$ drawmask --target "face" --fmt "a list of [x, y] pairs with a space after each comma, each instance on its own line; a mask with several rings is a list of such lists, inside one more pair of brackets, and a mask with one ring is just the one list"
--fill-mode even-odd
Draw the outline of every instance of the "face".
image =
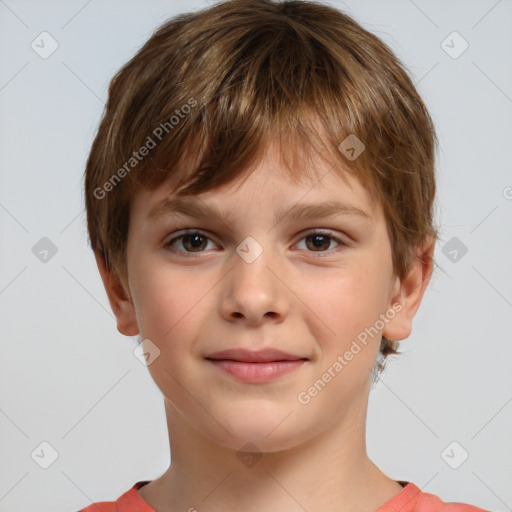
[[[223, 445], [236, 449], [251, 441], [262, 451], [278, 451], [304, 442], [328, 429], [339, 428], [366, 408], [372, 371], [379, 349], [381, 334], [399, 340], [407, 313], [397, 311], [401, 283], [393, 276], [391, 247], [381, 206], [374, 203], [362, 185], [347, 173], [345, 181], [318, 160], [316, 165], [317, 177], [292, 183], [283, 170], [278, 151], [271, 150], [244, 183], [240, 181], [186, 200], [216, 213], [201, 217], [197, 208], [180, 207], [184, 214], [162, 206], [162, 202], [176, 198], [165, 185], [154, 191], [140, 191], [132, 205], [127, 251], [129, 293], [134, 303], [118, 313], [118, 321], [131, 316], [142, 339], [157, 356], [147, 367], [174, 414], [180, 414], [201, 433]], [[331, 203], [344, 203], [346, 207], [325, 211]]]

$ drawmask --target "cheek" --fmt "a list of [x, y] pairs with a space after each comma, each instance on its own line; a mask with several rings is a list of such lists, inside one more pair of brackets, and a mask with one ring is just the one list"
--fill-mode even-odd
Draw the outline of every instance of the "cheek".
[[208, 297], [203, 297], [211, 287], [198, 285], [198, 279], [190, 279], [190, 272], [186, 275], [161, 265], [158, 268], [149, 264], [138, 275], [138, 298], [137, 314], [141, 339], [148, 339], [159, 348], [159, 356], [148, 368], [153, 379], [164, 395], [170, 398], [174, 402], [186, 404], [186, 396], [182, 394], [174, 379], [183, 380], [183, 374], [190, 374], [193, 370], [187, 365], [191, 364], [190, 353], [197, 337], [200, 316], [206, 316], [204, 309]]
[[208, 291], [212, 289], [212, 285], [205, 279], [198, 279], [191, 276], [190, 270], [179, 271], [160, 261], [149, 261], [139, 269], [137, 281], [137, 314], [141, 336], [152, 339], [167, 350], [173, 345], [173, 340], [182, 339], [193, 337], [193, 329], [199, 325], [198, 316], [204, 313], [203, 309], [208, 302]]
[[321, 280], [313, 280], [305, 286], [307, 300], [304, 301], [313, 313], [309, 315], [311, 330], [316, 333], [316, 338], [329, 352], [336, 351], [340, 352], [356, 338], [364, 329], [374, 325], [382, 310], [385, 300], [386, 293], [382, 271], [372, 262], [361, 259], [357, 266], [337, 269]]

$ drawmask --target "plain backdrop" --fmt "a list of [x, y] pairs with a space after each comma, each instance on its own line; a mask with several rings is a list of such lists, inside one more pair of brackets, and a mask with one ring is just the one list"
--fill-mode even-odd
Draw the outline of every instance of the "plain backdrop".
[[[132, 354], [138, 339], [119, 335], [87, 238], [82, 187], [84, 165], [105, 102], [109, 80], [164, 20], [178, 13], [206, 7], [205, 1], [1, 1], [0, 6], [0, 104], [1, 110], [0, 185], [0, 323], [3, 334], [0, 367], [0, 512], [73, 511], [99, 500], [115, 500], [137, 481], [157, 478], [169, 465], [169, 449], [162, 397], [144, 365]], [[393, 360], [370, 396], [367, 435], [369, 456], [392, 478], [411, 481], [446, 501], [466, 502], [495, 511], [512, 510], [512, 327], [512, 153], [512, 0], [455, 1], [389, 0], [331, 2], [387, 42], [407, 66], [435, 121], [440, 143], [438, 163], [438, 219], [443, 229], [434, 257], [444, 272], [436, 270], [415, 320], [413, 334], [400, 345], [405, 354]]]

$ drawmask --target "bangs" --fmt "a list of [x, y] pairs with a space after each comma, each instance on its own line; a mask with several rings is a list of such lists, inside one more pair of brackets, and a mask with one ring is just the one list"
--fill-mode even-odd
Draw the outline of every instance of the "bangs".
[[[322, 176], [313, 171], [315, 160], [320, 159], [343, 179], [346, 171], [356, 174], [364, 187], [373, 195], [377, 194], [376, 176], [368, 170], [374, 168], [378, 139], [369, 147], [364, 135], [369, 132], [360, 113], [369, 111], [371, 105], [365, 105], [365, 98], [370, 97], [360, 85], [357, 90], [353, 85], [357, 80], [353, 73], [361, 73], [361, 66], [349, 52], [344, 57], [350, 64], [343, 68], [332, 54], [301, 26], [300, 30], [279, 18], [264, 27], [248, 28], [236, 13], [240, 30], [211, 32], [208, 49], [193, 58], [177, 76], [170, 67], [177, 63], [149, 61], [144, 73], [149, 79], [138, 86], [142, 92], [123, 108], [127, 118], [119, 121], [138, 128], [130, 134], [131, 140], [118, 139], [117, 154], [129, 146], [135, 151], [151, 138], [154, 147], [147, 158], [135, 166], [126, 182], [131, 196], [141, 187], [152, 190], [166, 182], [179, 184], [178, 195], [197, 194], [248, 176], [260, 162], [271, 145], [277, 145], [283, 158], [283, 167], [293, 181], [306, 177], [318, 181]], [[357, 159], [349, 160], [338, 146], [350, 136], [355, 136], [366, 148]], [[202, 45], [201, 41], [192, 39], [191, 47]], [[161, 95], [165, 87], [171, 92], [167, 95]], [[378, 116], [385, 117], [386, 107]]]
[[[147, 190], [153, 190], [166, 183], [170, 193], [180, 196], [201, 194], [230, 183], [236, 182], [242, 185], [252, 172], [257, 168], [272, 149], [277, 149], [279, 157], [279, 165], [271, 169], [278, 176], [285, 175], [290, 182], [295, 184], [307, 181], [313, 186], [330, 173], [334, 173], [346, 182], [346, 172], [358, 176], [365, 189], [375, 198], [377, 191], [375, 180], [371, 180], [365, 167], [350, 166], [336, 145], [337, 139], [331, 141], [312, 118], [306, 118], [307, 124], [301, 123], [293, 127], [279, 127], [273, 126], [272, 130], [252, 125], [242, 132], [233, 135], [228, 145], [217, 146], [213, 140], [213, 135], [202, 132], [191, 137], [179, 152], [171, 152], [163, 148], [156, 154], [151, 166], [132, 171], [128, 193], [133, 197], [141, 187]], [[323, 162], [322, 170], [318, 165]]]
[[416, 248], [426, 236], [433, 234], [433, 204], [435, 193], [434, 161], [437, 139], [431, 117], [402, 64], [384, 42], [337, 9], [307, 1], [228, 0], [196, 12], [176, 16], [163, 24], [111, 80], [106, 108], [86, 165], [85, 192], [89, 234], [93, 250], [100, 252], [110, 266], [126, 271], [126, 247], [131, 201], [140, 188], [153, 190], [166, 182], [178, 196], [199, 194], [238, 180], [242, 182], [257, 167], [272, 144], [279, 148], [282, 163], [274, 172], [285, 172], [293, 183], [308, 178], [313, 184], [323, 178], [314, 165], [323, 160], [326, 169], [345, 180], [348, 172], [355, 176], [372, 198], [382, 206], [393, 251], [393, 265], [398, 277], [405, 275]]

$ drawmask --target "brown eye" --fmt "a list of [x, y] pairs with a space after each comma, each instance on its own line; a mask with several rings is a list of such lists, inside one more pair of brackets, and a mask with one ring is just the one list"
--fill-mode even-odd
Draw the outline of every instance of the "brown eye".
[[[197, 231], [184, 233], [179, 236], [172, 239], [165, 244], [165, 248], [173, 252], [185, 254], [201, 253], [206, 251], [209, 242], [213, 243], [205, 233]], [[308, 234], [302, 238], [299, 244], [305, 241], [305, 248], [299, 248], [311, 253], [317, 253], [318, 256], [328, 255], [336, 251], [337, 247], [331, 248], [332, 242], [335, 242], [339, 247], [348, 245], [338, 238], [327, 232], [316, 231]]]
[[316, 234], [312, 235], [309, 235], [304, 239], [312, 241], [306, 244], [309, 248], [313, 250], [325, 250], [329, 247], [330, 243], [330, 238], [332, 238], [327, 235], [321, 234]]
[[346, 245], [339, 238], [335, 237], [330, 233], [318, 232], [314, 232], [306, 235], [302, 240], [305, 240], [306, 252], [315, 252], [319, 253], [324, 252], [331, 252], [335, 250], [335, 248], [329, 251], [331, 245], [333, 241], [339, 245]]
[[[165, 246], [171, 250], [178, 252], [192, 253], [195, 252], [202, 252], [206, 247], [208, 243], [209, 239], [206, 235], [200, 232], [194, 232], [192, 233], [186, 233], [174, 238], [168, 242]], [[178, 241], [181, 241], [181, 246], [184, 250], [174, 247]]]
[[202, 250], [206, 246], [205, 241], [207, 239], [200, 234], [193, 234], [191, 235], [185, 235], [181, 238], [183, 238], [183, 245], [187, 250], [189, 249], [194, 252]]

